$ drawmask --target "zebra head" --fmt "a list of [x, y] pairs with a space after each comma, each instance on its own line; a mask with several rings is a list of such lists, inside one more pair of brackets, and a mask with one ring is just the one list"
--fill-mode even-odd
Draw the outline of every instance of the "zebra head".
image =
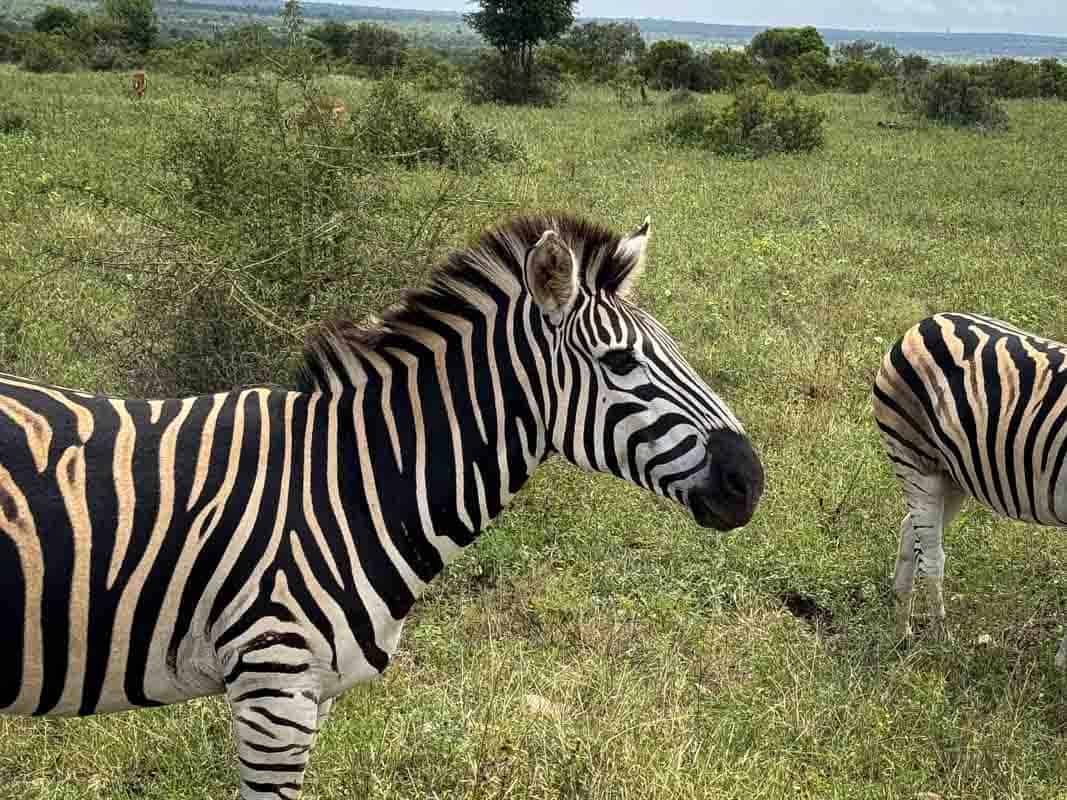
[[545, 219], [545, 229], [524, 254], [525, 284], [545, 324], [554, 400], [546, 419], [551, 447], [584, 469], [613, 474], [686, 506], [700, 525], [725, 531], [748, 523], [764, 488], [764, 470], [738, 419], [686, 361], [666, 329], [630, 301], [632, 289], [643, 268], [650, 231], [649, 219], [630, 235], [623, 238], [573, 218]]

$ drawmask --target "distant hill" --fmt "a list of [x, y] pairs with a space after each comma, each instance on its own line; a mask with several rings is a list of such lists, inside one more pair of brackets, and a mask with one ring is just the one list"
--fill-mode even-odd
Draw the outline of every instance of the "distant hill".
[[[1032, 59], [1054, 57], [1067, 60], [1067, 38], [1062, 37], [1015, 34], [911, 32], [891, 32], [820, 28], [820, 32], [830, 45], [840, 42], [867, 39], [893, 46], [902, 53], [917, 53], [942, 61], [975, 61], [1001, 57]], [[315, 19], [360, 20], [375, 21], [398, 26], [445, 30], [460, 43], [477, 45], [477, 37], [463, 23], [461, 14], [454, 12], [372, 7], [346, 3], [308, 2], [302, 5], [306, 17]], [[679, 39], [703, 47], [742, 47], [767, 26], [740, 26], [646, 18], [633, 20], [648, 40]], [[280, 0], [164, 0], [160, 5], [187, 12], [196, 9], [231, 15], [278, 16]]]

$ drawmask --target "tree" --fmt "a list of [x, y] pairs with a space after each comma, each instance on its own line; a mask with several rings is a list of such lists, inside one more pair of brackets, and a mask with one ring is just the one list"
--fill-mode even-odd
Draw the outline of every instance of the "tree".
[[153, 0], [103, 0], [102, 7], [104, 14], [120, 26], [123, 31], [124, 38], [128, 45], [139, 50], [146, 51], [152, 47], [158, 36], [159, 28]]
[[749, 46], [750, 52], [759, 59], [766, 60], [794, 59], [808, 52], [818, 52], [828, 57], [830, 52], [818, 30], [811, 26], [800, 28], [772, 28], [762, 31], [754, 37]]
[[640, 70], [645, 79], [656, 88], [664, 89], [687, 88], [690, 81], [693, 52], [691, 46], [686, 42], [674, 40], [662, 40], [654, 43], [646, 52], [640, 63]]
[[49, 5], [33, 18], [32, 24], [35, 31], [43, 33], [63, 33], [75, 29], [79, 24], [80, 18], [78, 14], [63, 6]]
[[360, 23], [351, 31], [350, 38], [349, 57], [354, 64], [366, 66], [374, 70], [381, 70], [396, 67], [402, 63], [407, 44], [405, 37], [396, 31], [373, 23]]
[[346, 24], [334, 21], [328, 21], [308, 32], [309, 37], [322, 43], [334, 58], [344, 57], [350, 48], [352, 41], [352, 30]]
[[521, 69], [527, 80], [532, 80], [535, 48], [543, 42], [556, 40], [574, 23], [574, 10], [577, 0], [476, 0], [481, 10], [464, 15], [464, 21], [485, 39], [488, 43], [499, 51], [506, 64]]
[[1038, 82], [1039, 92], [1042, 97], [1056, 97], [1067, 100], [1067, 66], [1061, 64], [1054, 58], [1045, 58], [1039, 64], [1039, 75]]
[[636, 62], [645, 51], [645, 43], [636, 24], [615, 22], [607, 23], [589, 22], [573, 28], [560, 41], [561, 46], [573, 52], [577, 75], [586, 79], [611, 80], [624, 64]]
[[762, 31], [754, 37], [749, 46], [749, 51], [754, 58], [765, 66], [773, 85], [778, 88], [787, 88], [804, 76], [823, 72], [824, 67], [828, 69], [829, 49], [816, 28], [810, 26], [802, 28], [773, 28]]
[[868, 40], [857, 40], [836, 45], [834, 49], [835, 56], [841, 61], [859, 61], [873, 64], [884, 72], [888, 73], [896, 70], [901, 57], [895, 48]]

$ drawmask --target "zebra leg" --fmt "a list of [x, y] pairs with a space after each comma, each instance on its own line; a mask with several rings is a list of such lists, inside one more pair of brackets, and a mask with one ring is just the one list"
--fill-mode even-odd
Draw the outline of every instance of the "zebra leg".
[[951, 639], [946, 624], [946, 613], [943, 596], [943, 580], [945, 556], [943, 545], [943, 529], [957, 514], [964, 498], [962, 491], [943, 476], [936, 476], [922, 482], [916, 486], [917, 491], [908, 498], [909, 511], [912, 523], [916, 566], [920, 580], [925, 588], [933, 620], [931, 635], [938, 640]]
[[904, 640], [910, 638], [912, 634], [910, 622], [912, 612], [915, 565], [915, 543], [910, 510], [901, 521], [899, 546], [894, 575], [894, 582], [896, 621], [896, 632], [899, 639]]
[[296, 800], [300, 795], [306, 764], [317, 734], [321, 708], [325, 706], [327, 714], [331, 701], [319, 703], [317, 695], [310, 691], [295, 689], [256, 688], [243, 690], [232, 684], [228, 689], [240, 767], [242, 800]]

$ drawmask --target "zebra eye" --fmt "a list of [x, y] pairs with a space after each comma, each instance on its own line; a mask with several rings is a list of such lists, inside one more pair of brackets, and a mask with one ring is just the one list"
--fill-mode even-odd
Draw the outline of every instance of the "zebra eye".
[[600, 360], [608, 369], [617, 374], [621, 375], [625, 375], [629, 373], [640, 365], [640, 363], [631, 349], [614, 349], [606, 352], [600, 356]]

